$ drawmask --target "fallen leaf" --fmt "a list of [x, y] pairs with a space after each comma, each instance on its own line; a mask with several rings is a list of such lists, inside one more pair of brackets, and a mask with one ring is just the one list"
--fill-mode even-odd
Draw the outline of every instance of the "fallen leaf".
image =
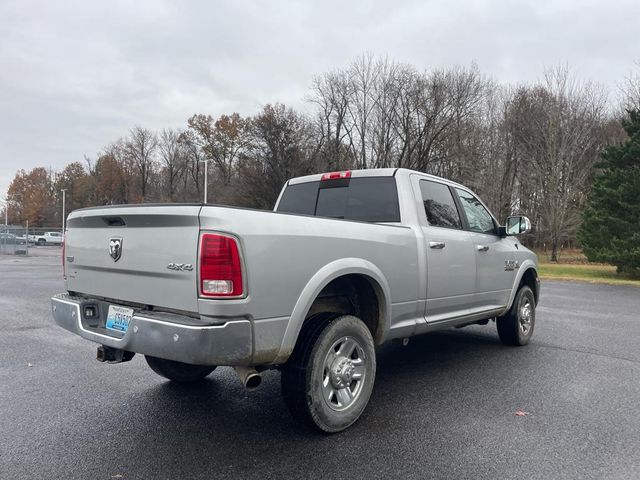
[[523, 417], [529, 415], [529, 413], [521, 410], [517, 410], [514, 415], [519, 417]]
[[32, 363], [28, 362], [27, 365], [27, 367], [33, 367]]
[[123, 475], [119, 474], [115, 474], [117, 475], [112, 475], [111, 478], [123, 478]]

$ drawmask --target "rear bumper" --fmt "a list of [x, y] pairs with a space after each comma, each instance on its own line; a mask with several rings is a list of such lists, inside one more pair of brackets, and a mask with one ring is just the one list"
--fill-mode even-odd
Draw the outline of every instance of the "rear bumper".
[[82, 316], [82, 299], [59, 293], [51, 299], [53, 318], [59, 326], [88, 340], [117, 349], [193, 364], [206, 365], [250, 365], [252, 358], [252, 327], [250, 321], [245, 319], [232, 320], [220, 325], [192, 325], [185, 323], [177, 323], [141, 314], [135, 313], [125, 334], [119, 337], [117, 333], [110, 334], [108, 330], [89, 327]]

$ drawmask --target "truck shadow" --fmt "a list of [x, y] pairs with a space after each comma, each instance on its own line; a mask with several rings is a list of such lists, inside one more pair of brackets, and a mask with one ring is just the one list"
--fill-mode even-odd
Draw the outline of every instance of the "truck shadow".
[[[421, 403], [438, 395], [432, 388], [446, 382], [484, 374], [487, 365], [511, 355], [515, 349], [502, 346], [495, 333], [472, 332], [468, 330], [450, 330], [414, 337], [406, 347], [389, 343], [377, 348], [377, 365], [376, 384], [368, 411], [373, 416], [377, 403], [385, 404], [395, 399], [395, 392], [400, 392], [405, 402], [411, 390], [423, 399], [415, 401]], [[199, 416], [200, 424], [209, 422], [218, 432], [225, 424], [237, 432], [246, 429], [238, 419], [249, 420], [251, 432], [263, 428], [271, 435], [280, 430], [278, 426], [287, 426], [281, 429], [289, 437], [299, 435], [304, 437], [318, 435], [291, 420], [282, 400], [280, 389], [280, 373], [276, 370], [263, 372], [263, 384], [255, 392], [244, 389], [230, 368], [221, 367], [204, 381], [193, 384], [176, 384], [172, 382], [163, 382], [148, 392], [147, 403], [163, 414], [178, 408], [174, 413], [183, 420], [193, 415]], [[406, 407], [411, 408], [410, 400]]]
[[[126, 436], [134, 439], [127, 447], [128, 455], [118, 461], [125, 461], [124, 470], [136, 470], [140, 458], [153, 458], [159, 477], [183, 477], [182, 465], [189, 465], [189, 476], [205, 475], [207, 471], [243, 477], [277, 471], [281, 477], [283, 469], [298, 476], [309, 468], [321, 468], [318, 450], [339, 457], [345, 455], [345, 447], [354, 455], [372, 456], [365, 449], [373, 441], [378, 445], [402, 441], [402, 431], [414, 429], [417, 416], [426, 424], [439, 421], [431, 414], [432, 407], [439, 411], [477, 394], [481, 388], [487, 396], [495, 395], [512, 383], [502, 366], [507, 365], [514, 359], [514, 349], [501, 346], [494, 330], [469, 329], [446, 331], [413, 338], [407, 347], [386, 345], [378, 349], [378, 369], [374, 394], [362, 418], [353, 427], [339, 435], [328, 436], [316, 433], [294, 422], [285, 407], [280, 391], [280, 374], [276, 371], [265, 372], [262, 386], [257, 391], [246, 391], [229, 368], [220, 368], [208, 379], [195, 385], [185, 386], [162, 382], [135, 400], [129, 411], [136, 412], [144, 411], [144, 415], [135, 414], [120, 419], [125, 425], [115, 423], [109, 428], [126, 429]], [[520, 355], [518, 362], [528, 361]]]

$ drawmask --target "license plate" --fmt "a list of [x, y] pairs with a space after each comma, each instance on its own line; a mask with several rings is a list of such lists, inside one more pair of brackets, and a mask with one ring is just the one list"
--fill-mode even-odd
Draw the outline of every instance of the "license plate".
[[113, 305], [110, 305], [108, 311], [105, 328], [120, 332], [126, 332], [134, 312], [134, 310], [130, 308]]

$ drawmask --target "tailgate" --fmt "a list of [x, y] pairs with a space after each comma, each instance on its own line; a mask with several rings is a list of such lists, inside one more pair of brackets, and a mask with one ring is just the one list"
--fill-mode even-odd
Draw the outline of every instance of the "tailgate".
[[193, 312], [198, 312], [197, 295], [197, 260], [200, 205], [142, 205], [135, 206], [93, 208], [72, 212], [68, 218], [65, 251], [67, 286], [69, 291], [123, 301]]

